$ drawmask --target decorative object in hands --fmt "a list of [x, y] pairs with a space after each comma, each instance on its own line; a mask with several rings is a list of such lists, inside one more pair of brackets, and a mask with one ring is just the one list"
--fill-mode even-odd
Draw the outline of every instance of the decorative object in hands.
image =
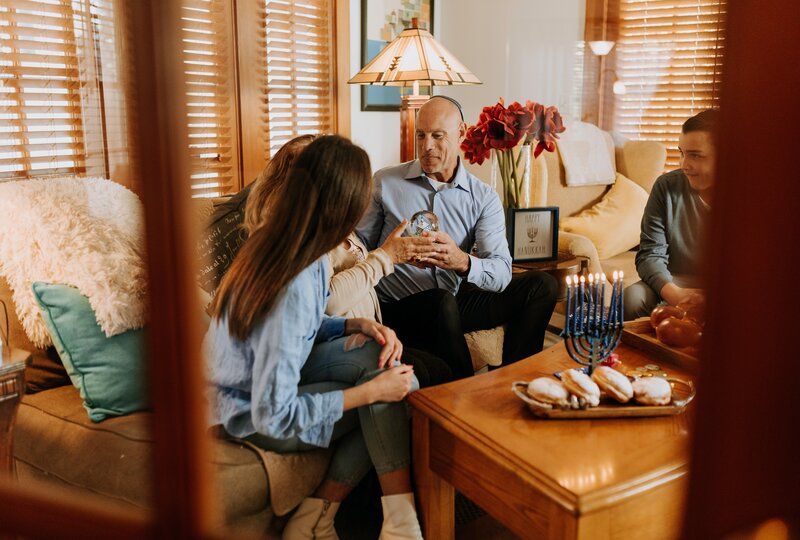
[[435, 213], [426, 210], [422, 210], [415, 213], [410, 220], [408, 227], [409, 231], [412, 236], [421, 236], [425, 232], [437, 232], [439, 229], [439, 220]]
[[619, 343], [623, 326], [623, 273], [614, 271], [610, 304], [606, 307], [605, 296], [606, 276], [602, 274], [589, 274], [588, 279], [584, 276], [567, 276], [566, 319], [565, 329], [562, 334], [568, 354], [576, 362], [586, 368], [587, 374], [591, 375], [600, 364], [613, 353]]

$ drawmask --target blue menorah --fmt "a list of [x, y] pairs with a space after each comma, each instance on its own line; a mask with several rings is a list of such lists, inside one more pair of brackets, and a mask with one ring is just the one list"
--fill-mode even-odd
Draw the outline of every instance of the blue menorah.
[[568, 353], [573, 360], [587, 368], [590, 376], [597, 366], [615, 350], [619, 343], [623, 325], [623, 272], [614, 272], [613, 277], [610, 304], [606, 307], [605, 296], [606, 278], [604, 274], [590, 274], [587, 280], [585, 276], [567, 277], [566, 324], [562, 334]]

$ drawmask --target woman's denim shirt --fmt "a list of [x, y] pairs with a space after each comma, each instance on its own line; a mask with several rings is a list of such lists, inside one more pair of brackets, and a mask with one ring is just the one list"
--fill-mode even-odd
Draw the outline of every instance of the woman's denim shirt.
[[221, 424], [231, 436], [244, 437], [257, 433], [279, 439], [286, 439], [296, 436], [304, 442], [325, 447], [329, 445], [334, 425], [343, 415], [343, 391], [298, 395], [300, 371], [316, 342], [328, 341], [344, 334], [345, 318], [325, 316], [331, 270], [325, 254], [299, 273], [278, 296], [271, 310], [255, 326], [247, 339], [241, 341], [229, 334], [226, 315], [212, 321], [205, 338], [204, 346], [209, 364], [213, 404], [212, 423]]

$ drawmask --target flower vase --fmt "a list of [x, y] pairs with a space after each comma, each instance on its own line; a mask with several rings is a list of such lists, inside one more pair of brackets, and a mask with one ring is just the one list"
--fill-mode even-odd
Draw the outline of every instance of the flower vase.
[[531, 208], [531, 144], [523, 144], [509, 150], [492, 150], [491, 159], [491, 171], [490, 184], [492, 188], [500, 194], [506, 208]]

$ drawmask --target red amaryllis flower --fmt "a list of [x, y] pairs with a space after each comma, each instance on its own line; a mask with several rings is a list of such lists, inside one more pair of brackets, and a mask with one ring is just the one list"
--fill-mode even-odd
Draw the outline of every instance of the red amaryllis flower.
[[543, 118], [544, 106], [538, 103], [527, 100], [525, 107], [530, 113], [533, 119], [528, 131], [526, 142], [532, 142], [533, 140], [539, 133]]
[[500, 119], [505, 111], [504, 102], [501, 97], [496, 104], [492, 106], [488, 106], [483, 108], [479, 118], [479, 124], [483, 124], [487, 123], [490, 119]]
[[461, 145], [465, 158], [472, 163], [482, 163], [490, 154], [492, 149], [503, 152], [513, 149], [522, 139], [527, 145], [536, 139], [538, 143], [534, 153], [535, 158], [544, 150], [553, 151], [555, 147], [554, 142], [564, 130], [562, 119], [556, 107], [546, 107], [538, 103], [527, 100], [524, 107], [517, 101], [505, 107], [503, 98], [499, 98], [497, 103], [483, 108], [477, 123], [469, 128], [465, 140]]
[[555, 140], [558, 139], [558, 134], [565, 131], [562, 118], [557, 108], [551, 105], [543, 110], [541, 123], [538, 134], [534, 137], [539, 141], [534, 152], [534, 159], [544, 150], [551, 152], [555, 149]]
[[499, 119], [491, 119], [486, 124], [486, 135], [484, 143], [491, 148], [501, 150], [505, 150], [516, 146], [520, 139], [511, 125]]
[[535, 121], [535, 117], [533, 111], [523, 106], [517, 102], [514, 102], [508, 106], [506, 113], [506, 123], [512, 126], [515, 131], [515, 137], [518, 141], [528, 135]]
[[489, 158], [491, 151], [484, 143], [486, 134], [484, 124], [480, 124], [471, 126], [467, 129], [465, 140], [461, 143], [461, 148], [464, 153], [464, 157], [471, 163], [482, 164], [485, 160]]

